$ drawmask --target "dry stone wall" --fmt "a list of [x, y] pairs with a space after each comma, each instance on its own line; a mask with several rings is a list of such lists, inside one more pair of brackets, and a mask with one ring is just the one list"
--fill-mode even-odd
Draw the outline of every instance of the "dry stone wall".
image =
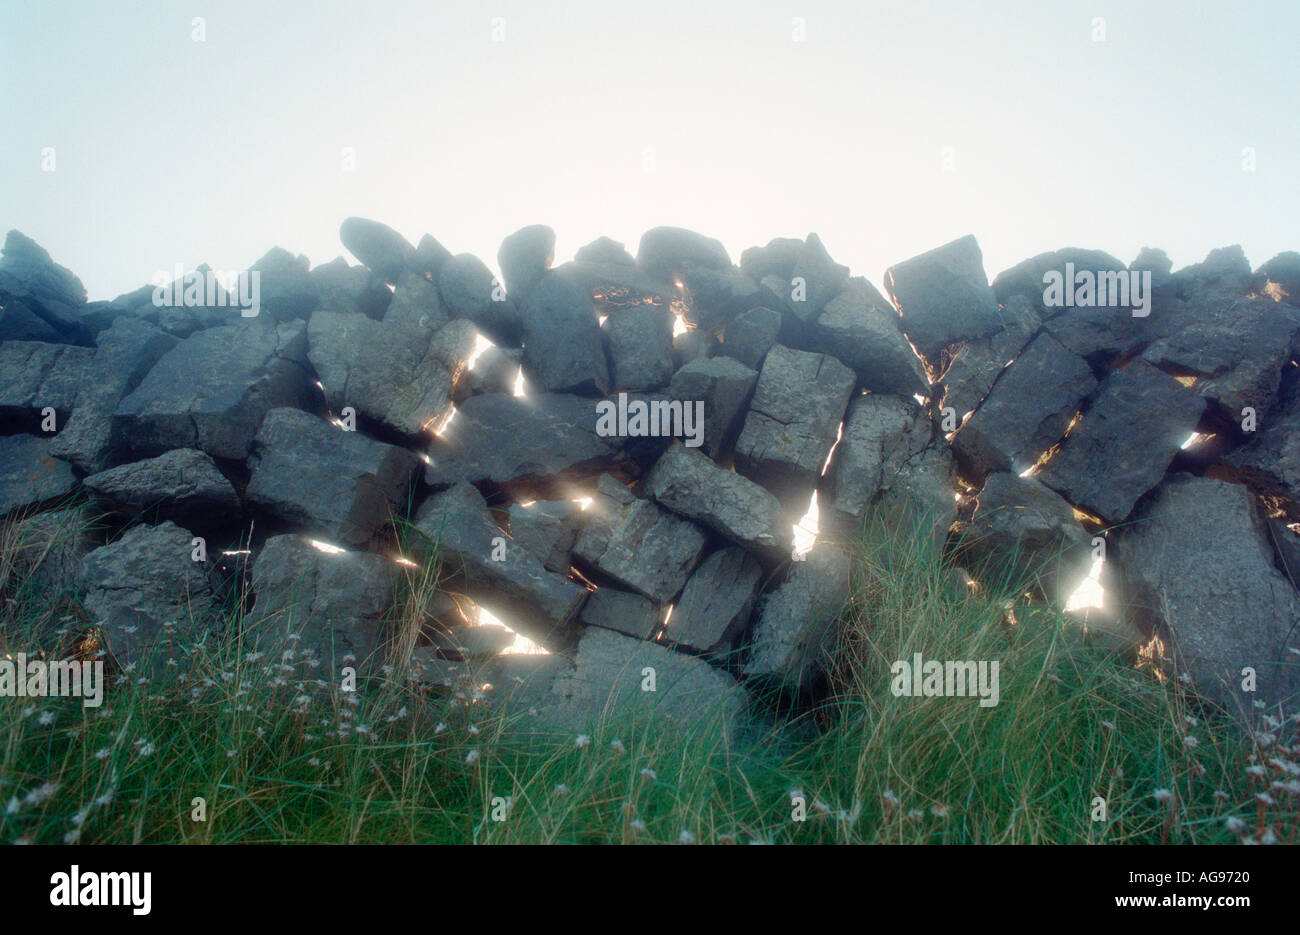
[[[505, 237], [498, 256], [502, 282], [476, 256], [454, 255], [428, 234], [415, 245], [378, 221], [347, 218], [339, 236], [360, 266], [339, 258], [318, 267], [277, 247], [232, 283], [217, 284], [207, 267], [107, 301], [89, 302], [78, 279], [26, 236], [10, 230], [0, 260], [0, 514], [7, 523], [41, 523], [71, 508], [110, 516], [109, 537], [56, 557], [117, 662], [145, 659], [152, 636], [213, 629], [232, 573], [249, 586], [248, 640], [271, 651], [298, 640], [329, 664], [382, 665], [391, 651], [392, 601], [413, 539], [437, 554], [446, 580], [414, 653], [435, 685], [463, 658], [480, 656], [552, 723], [578, 724], [624, 694], [676, 721], [740, 709], [755, 691], [817, 692], [834, 655], [839, 618], [856, 575], [849, 542], [865, 522], [920, 522], [971, 574], [1012, 565], [1042, 597], [1066, 604], [1089, 573], [1105, 589], [1102, 607], [1077, 612], [1082, 625], [1162, 656], [1207, 698], [1239, 712], [1298, 694], [1300, 479], [1300, 253], [1283, 253], [1254, 270], [1236, 246], [1176, 273], [1162, 251], [1146, 249], [1129, 265], [1101, 251], [1069, 248], [1033, 257], [988, 281], [977, 240], [968, 235], [885, 270], [885, 293], [832, 258], [816, 234], [745, 250], [737, 264], [718, 240], [676, 227], [647, 231], [635, 253], [604, 237], [554, 266], [555, 232], [538, 224]], [[501, 654], [516, 638], [479, 617], [486, 610], [553, 655]], [[821, 529], [811, 548], [793, 533], [815, 502]], [[656, 691], [632, 691], [651, 672]]]

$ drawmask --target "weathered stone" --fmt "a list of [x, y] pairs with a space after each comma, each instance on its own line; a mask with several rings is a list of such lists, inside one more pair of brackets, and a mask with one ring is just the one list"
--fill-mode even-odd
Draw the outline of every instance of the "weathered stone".
[[1300, 328], [1300, 311], [1265, 298], [1240, 298], [1227, 291], [1201, 293], [1167, 310], [1159, 322], [1152, 323], [1160, 328], [1162, 335], [1143, 351], [1143, 359], [1172, 372], [1197, 377], [1196, 391], [1211, 401], [1229, 419], [1239, 422], [1244, 406], [1263, 414], [1270, 406], [1278, 390], [1282, 369], [1290, 358], [1291, 344]]
[[131, 393], [121, 400], [112, 417], [112, 429], [138, 456], [148, 456], [183, 447], [198, 448], [217, 458], [243, 459], [265, 414], [274, 407], [298, 405], [307, 396], [306, 327], [301, 320], [278, 325], [270, 318], [260, 317], [232, 325], [197, 332], [164, 355]]
[[770, 290], [734, 267], [719, 270], [686, 262], [680, 276], [686, 292], [684, 319], [693, 327], [715, 333], [721, 331], [736, 315], [755, 307], [775, 305], [776, 301]]
[[426, 482], [435, 488], [465, 480], [506, 485], [523, 494], [531, 490], [544, 491], [553, 485], [593, 478], [617, 459], [618, 439], [604, 439], [596, 433], [597, 414], [592, 400], [560, 394], [547, 394], [522, 398], [501, 394], [486, 394], [468, 398], [428, 451], [430, 461], [425, 472]]
[[1143, 493], [1157, 485], [1180, 448], [1195, 429], [1204, 408], [1204, 401], [1173, 378], [1138, 360], [1121, 370], [1112, 371], [1104, 380], [1092, 404], [1056, 454], [1038, 474], [1038, 479], [1074, 504], [1112, 524], [1124, 520]]
[[463, 390], [470, 394], [484, 394], [489, 393], [513, 395], [522, 362], [522, 350], [515, 348], [501, 348], [494, 344], [485, 348], [471, 359], [467, 375], [463, 383]]
[[1041, 323], [1029, 300], [1020, 295], [1012, 295], [998, 312], [1006, 325], [992, 336], [968, 342], [955, 355], [942, 378], [945, 389], [943, 407], [952, 409], [955, 418], [959, 420], [977, 408], [987, 395], [1003, 370], [1014, 361], [1038, 331]]
[[1041, 334], [1030, 343], [1012, 365], [1001, 373], [984, 401], [952, 440], [964, 476], [973, 481], [981, 481], [991, 471], [1004, 470], [1021, 473], [1034, 465], [1042, 455], [1062, 437], [1078, 410], [1080, 402], [1096, 388], [1097, 383], [1085, 361], [1065, 349], [1051, 335]]
[[874, 393], [929, 396], [930, 382], [922, 363], [899, 328], [897, 315], [868, 281], [860, 277], [849, 279], [844, 289], [828, 301], [816, 319], [810, 334], [810, 347], [834, 357], [855, 371], [862, 386]]
[[60, 335], [59, 340], [71, 343], [90, 344], [90, 332], [79, 322], [79, 314], [86, 304], [86, 291], [79, 279], [66, 268], [53, 262], [47, 251], [17, 230], [10, 230], [6, 237], [0, 262], [0, 305], [7, 307], [11, 299], [21, 300]]
[[931, 359], [950, 345], [991, 335], [998, 329], [997, 302], [986, 278], [980, 249], [972, 234], [959, 239], [891, 267], [885, 272], [885, 286], [902, 318], [902, 329], [920, 353]]
[[350, 266], [343, 257], [337, 257], [333, 261], [313, 268], [310, 272], [311, 283], [318, 296], [317, 311], [360, 314], [375, 320], [382, 320], [393, 296], [381, 277], [365, 266]]
[[829, 523], [846, 530], [855, 530], [867, 516], [872, 505], [883, 491], [889, 488], [905, 464], [920, 453], [932, 440], [932, 426], [924, 410], [911, 399], [877, 394], [856, 397], [850, 404], [840, 440], [835, 450], [826, 479], [825, 497], [819, 499]]
[[317, 306], [320, 299], [314, 281], [309, 272], [309, 261], [303, 256], [296, 257], [282, 248], [275, 247], [251, 266], [250, 273], [257, 273], [259, 280], [259, 296], [260, 312], [281, 321], [297, 318], [306, 319]]
[[513, 296], [508, 296], [484, 263], [472, 254], [461, 254], [452, 257], [441, 266], [438, 278], [438, 290], [447, 313], [453, 317], [470, 319], [491, 341], [506, 347], [517, 347], [522, 339], [519, 315]]
[[12, 571], [21, 586], [29, 586], [33, 593], [57, 594], [73, 588], [79, 563], [98, 544], [102, 543], [95, 530], [96, 519], [89, 507], [83, 505], [44, 512], [12, 522], [7, 533], [6, 547], [9, 551]]
[[81, 560], [77, 573], [77, 586], [84, 596], [82, 602], [93, 623], [102, 630], [110, 655], [121, 666], [147, 659], [151, 650], [163, 654], [172, 649], [164, 625], [174, 624], [176, 641], [193, 644], [213, 623], [214, 596], [202, 564], [192, 559], [192, 533], [169, 521], [156, 526], [134, 526], [114, 542], [91, 551]]
[[590, 290], [562, 267], [546, 274], [525, 302], [522, 311], [524, 342], [524, 366], [529, 379], [543, 391], [608, 392], [610, 381], [602, 335]]
[[17, 298], [11, 297], [3, 299], [0, 305], [0, 342], [22, 341], [60, 343], [62, 337], [61, 333], [39, 316], [27, 302]]
[[13, 512], [31, 509], [69, 494], [76, 486], [76, 479], [69, 465], [50, 454], [51, 440], [27, 435], [0, 436], [0, 519]]
[[707, 653], [725, 653], [731, 650], [748, 625], [762, 575], [762, 569], [757, 561], [740, 548], [728, 547], [714, 552], [703, 561], [688, 581], [668, 621], [665, 640], [687, 649]]
[[611, 386], [609, 392], [654, 390], [665, 386], [673, 376], [674, 365], [672, 324], [673, 316], [666, 306], [643, 304], [628, 308], [611, 311], [600, 328], [608, 340]]
[[524, 547], [511, 542], [494, 523], [481, 494], [470, 484], [463, 482], [428, 499], [419, 509], [415, 524], [417, 529], [437, 545], [442, 568], [479, 604], [496, 614], [512, 628], [547, 646], [564, 641], [588, 594], [585, 588], [563, 576], [547, 571], [536, 557]]
[[147, 514], [149, 518], [164, 517], [192, 529], [229, 523], [238, 519], [241, 504], [234, 488], [207, 454], [194, 449], [177, 449], [154, 458], [120, 466], [86, 477], [82, 483], [90, 492], [118, 511], [131, 515]]
[[524, 227], [505, 238], [498, 251], [498, 264], [501, 270], [507, 292], [516, 303], [522, 302], [550, 268], [554, 258], [556, 234], [549, 226], [537, 224]]
[[282, 408], [269, 411], [256, 436], [250, 461], [254, 468], [246, 492], [247, 501], [305, 532], [342, 545], [359, 547], [368, 544], [390, 519], [390, 513], [402, 514], [406, 506], [406, 495], [417, 464], [413, 455], [404, 449], [372, 440], [355, 432], [346, 431], [300, 410]]
[[1063, 605], [1088, 575], [1092, 564], [1092, 538], [1079, 522], [1070, 504], [1038, 481], [1006, 472], [990, 474], [979, 496], [977, 508], [967, 528], [964, 543], [972, 558], [1013, 586], [1034, 582], [1050, 597]]
[[340, 239], [345, 247], [361, 262], [389, 283], [397, 283], [414, 252], [414, 248], [403, 237], [390, 227], [379, 222], [357, 217], [349, 217], [342, 222], [340, 229]]
[[512, 504], [509, 509], [510, 532], [515, 542], [536, 556], [548, 571], [567, 574], [570, 566], [570, 556], [582, 524], [582, 511], [577, 503], [567, 500], [554, 501], [537, 501], [526, 504]]
[[[627, 718], [653, 718], [656, 734], [675, 729], [696, 730], [717, 726], [730, 733], [740, 727], [749, 698], [731, 677], [702, 660], [594, 626], [585, 631], [577, 648], [574, 669], [557, 674], [551, 686], [551, 704], [538, 704], [540, 719], [565, 732], [594, 729], [606, 721], [622, 721]], [[655, 691], [644, 691], [647, 668], [654, 673]]]
[[762, 280], [771, 274], [787, 282], [791, 279], [794, 267], [804, 249], [804, 241], [796, 238], [775, 238], [763, 247], [752, 247], [743, 251], [740, 264], [742, 270], [756, 280]]
[[941, 440], [936, 439], [906, 459], [887, 483], [876, 502], [876, 511], [897, 537], [928, 533], [935, 556], [941, 552], [948, 534], [958, 515], [955, 503], [956, 470], [951, 449]]
[[654, 278], [669, 281], [681, 275], [687, 264], [707, 269], [723, 270], [731, 267], [729, 256], [720, 241], [685, 229], [673, 227], [657, 227], [645, 232], [641, 238], [636, 259], [639, 266]]
[[1266, 281], [1263, 292], [1276, 301], [1300, 307], [1300, 251], [1287, 251], [1278, 254], [1260, 267], [1256, 272], [1256, 277], [1263, 277]]
[[776, 344], [781, 327], [781, 316], [779, 312], [763, 307], [756, 307], [735, 316], [726, 326], [723, 337], [721, 352], [755, 370], [760, 369], [768, 351]]
[[[1300, 686], [1291, 648], [1296, 646], [1295, 624], [1300, 614], [1296, 591], [1275, 566], [1254, 497], [1245, 487], [1205, 478], [1177, 475], [1168, 478], [1136, 521], [1118, 532], [1132, 603], [1162, 626], [1162, 634], [1172, 638], [1172, 657], [1205, 696], [1249, 718], [1255, 699], [1271, 704], [1294, 698]], [[1257, 676], [1256, 691], [1242, 691], [1247, 667]]]
[[854, 373], [834, 358], [825, 355], [794, 350], [779, 345], [772, 348], [767, 355], [735, 450], [737, 470], [771, 490], [796, 515], [801, 515], [827, 461], [856, 380]]
[[416, 246], [414, 255], [407, 259], [406, 264], [407, 269], [423, 276], [431, 282], [437, 282], [443, 265], [452, 258], [452, 253], [435, 238], [426, 232]]
[[703, 453], [674, 442], [656, 463], [645, 482], [646, 493], [662, 505], [719, 533], [746, 548], [774, 558], [788, 558], [792, 544], [792, 527], [783, 515], [779, 501], [765, 489], [737, 473], [717, 466]]
[[580, 621], [586, 626], [593, 626], [622, 633], [639, 640], [652, 640], [662, 625], [662, 614], [655, 602], [642, 595], [607, 586], [598, 588], [590, 594], [583, 607]]
[[278, 662], [286, 649], [315, 653], [326, 673], [336, 673], [350, 655], [363, 667], [374, 668], [381, 662], [386, 633], [385, 616], [390, 607], [399, 569], [393, 561], [378, 555], [361, 552], [322, 550], [296, 534], [271, 537], [257, 554], [252, 571], [253, 609], [245, 629], [245, 642], [265, 652], [272, 662]]
[[585, 526], [574, 547], [574, 556], [598, 571], [660, 603], [667, 603], [678, 594], [701, 556], [706, 540], [704, 533], [693, 524], [662, 509], [650, 500], [637, 498], [626, 486], [609, 475], [601, 475], [592, 504], [586, 509]]
[[806, 239], [796, 258], [791, 274], [790, 305], [796, 318], [808, 325], [817, 319], [828, 302], [844, 289], [849, 277], [849, 268], [835, 263], [829, 255], [817, 234], [811, 232]]
[[991, 287], [999, 303], [1006, 305], [1013, 296], [1021, 296], [1030, 301], [1032, 307], [1042, 318], [1049, 318], [1061, 312], [1063, 308], [1047, 306], [1044, 299], [1046, 284], [1043, 277], [1053, 272], [1065, 277], [1068, 262], [1075, 272], [1087, 271], [1094, 273], [1126, 270], [1125, 263], [1104, 251], [1084, 248], [1067, 247], [1059, 250], [1042, 253], [1021, 262], [997, 275], [994, 279]]
[[704, 404], [703, 449], [711, 457], [716, 459], [733, 441], [758, 378], [758, 373], [728, 356], [694, 361], [684, 366], [673, 375], [667, 395], [688, 405], [700, 400]]
[[689, 329], [674, 336], [672, 340], [674, 368], [678, 369], [694, 360], [712, 358], [719, 345], [717, 337], [711, 332], [695, 329]]
[[57, 427], [66, 424], [94, 352], [87, 348], [63, 344], [17, 341], [7, 341], [0, 345], [0, 431], [13, 432], [18, 431], [41, 432], [47, 409], [54, 409]]
[[125, 447], [125, 439], [114, 436], [112, 415], [122, 400], [137, 387], [155, 364], [178, 344], [177, 339], [144, 321], [131, 317], [121, 317], [98, 335], [96, 351], [85, 367], [72, 413], [53, 441], [50, 452], [88, 473], [103, 471], [114, 464]]
[[809, 690], [830, 667], [839, 632], [839, 619], [849, 597], [850, 563], [846, 554], [823, 542], [815, 545], [802, 562], [793, 563], [789, 579], [763, 599], [754, 627], [742, 671], [746, 678], [773, 683], [794, 691]]
[[[219, 282], [208, 264], [202, 264], [168, 284], [144, 286], [116, 298], [110, 303], [113, 320], [132, 317], [153, 325], [166, 333], [182, 339], [200, 331], [217, 326], [237, 324], [249, 317], [256, 317], [252, 310], [251, 278], [245, 277], [244, 294], [229, 291]], [[93, 324], [88, 321], [88, 326], [101, 329], [109, 323]], [[242, 305], [247, 305], [250, 315], [244, 316]]]
[[454, 320], [430, 331], [386, 319], [380, 322], [344, 313], [319, 312], [312, 317], [308, 330], [310, 347], [309, 356], [323, 386], [327, 403], [336, 412], [349, 405], [361, 415], [399, 434], [415, 437], [438, 429], [451, 413], [453, 396], [468, 385], [468, 361], [472, 357], [478, 333], [470, 321]]

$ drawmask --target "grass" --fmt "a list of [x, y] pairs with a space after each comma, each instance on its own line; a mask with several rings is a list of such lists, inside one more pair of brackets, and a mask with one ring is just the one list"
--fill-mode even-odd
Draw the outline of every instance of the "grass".
[[[400, 660], [413, 644], [414, 625], [438, 584], [437, 556], [404, 541], [403, 554], [414, 557], [395, 616], [395, 665], [353, 692], [341, 691], [336, 679], [292, 655], [277, 665], [244, 651], [236, 625], [197, 647], [170, 641], [155, 667], [111, 672], [102, 708], [83, 708], [78, 698], [0, 698], [0, 842], [65, 843], [679, 843], [1229, 843], [1241, 840], [1296, 843], [1300, 819], [1297, 723], [1278, 717], [1266, 734], [1250, 735], [1214, 711], [1197, 709], [1180, 688], [1081, 638], [1057, 612], [1026, 613], [1009, 586], [956, 596], [929, 536], [916, 530], [875, 530], [856, 541], [853, 598], [843, 617], [844, 637], [831, 686], [812, 714], [817, 732], [784, 732], [740, 745], [719, 728], [677, 734], [613, 713], [586, 737], [533, 738], [518, 731], [470, 672], [451, 692], [431, 693], [409, 682]], [[0, 651], [57, 656], [84, 649], [88, 623], [69, 592], [32, 577], [25, 527], [10, 522], [0, 533]], [[894, 697], [889, 665], [916, 652], [928, 659], [999, 660], [1000, 704], [982, 708], [974, 698]]]

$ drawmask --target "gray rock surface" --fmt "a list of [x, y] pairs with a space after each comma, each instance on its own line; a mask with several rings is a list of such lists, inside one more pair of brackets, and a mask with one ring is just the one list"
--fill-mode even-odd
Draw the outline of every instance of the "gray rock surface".
[[638, 640], [653, 640], [661, 626], [663, 614], [655, 602], [640, 594], [605, 586], [592, 592], [583, 606], [580, 621], [585, 626], [602, 628], [618, 632]]
[[570, 556], [582, 525], [583, 511], [577, 503], [568, 500], [552, 501], [541, 500], [526, 504], [514, 503], [508, 510], [511, 535], [515, 542], [533, 554], [548, 571], [566, 574], [570, 567]]
[[859, 527], [883, 491], [889, 488], [909, 461], [919, 455], [932, 440], [932, 426], [924, 410], [911, 399], [886, 395], [871, 394], [854, 398], [848, 410], [841, 438], [834, 452], [824, 486], [825, 496], [818, 499], [824, 526], [827, 522], [847, 530]]
[[77, 482], [71, 467], [51, 454], [51, 443], [49, 439], [25, 435], [0, 436], [0, 520], [17, 511], [28, 510], [70, 494], [76, 488]]
[[979, 246], [972, 235], [968, 235], [891, 267], [885, 272], [885, 286], [902, 318], [902, 329], [920, 353], [931, 359], [949, 345], [992, 335], [998, 328], [997, 301], [988, 283]]
[[132, 516], [140, 514], [170, 518], [187, 528], [193, 529], [236, 522], [240, 513], [240, 501], [232, 485], [208, 455], [195, 449], [176, 449], [154, 458], [119, 466], [86, 477], [83, 482], [86, 489], [114, 509]]
[[777, 342], [781, 327], [781, 317], [779, 311], [757, 306], [739, 314], [728, 323], [724, 331], [721, 352], [754, 370], [760, 369], [767, 353]]
[[247, 502], [313, 536], [340, 545], [356, 547], [367, 545], [394, 516], [406, 515], [408, 488], [416, 470], [416, 458], [408, 451], [340, 428], [301, 410], [281, 408], [270, 411], [256, 434], [251, 459], [253, 470], [246, 492]]
[[301, 320], [278, 325], [268, 317], [259, 317], [196, 333], [162, 356], [136, 388], [120, 402], [112, 417], [112, 429], [137, 456], [152, 456], [175, 448], [194, 447], [220, 458], [240, 459], [246, 456], [253, 437], [267, 412], [274, 407], [298, 405], [305, 397], [309, 370], [306, 365], [306, 326]]
[[845, 288], [826, 302], [811, 330], [810, 344], [813, 349], [834, 357], [854, 370], [861, 386], [875, 393], [929, 396], [930, 382], [922, 363], [899, 328], [899, 317], [869, 282], [859, 276], [847, 281]]
[[517, 303], [523, 301], [550, 268], [554, 258], [556, 235], [554, 230], [546, 225], [537, 224], [524, 227], [505, 238], [498, 251], [498, 265], [501, 270], [507, 292]]
[[[1206, 478], [1176, 475], [1166, 480], [1147, 509], [1118, 535], [1131, 601], [1158, 623], [1172, 640], [1171, 655], [1204, 695], [1237, 713], [1251, 715], [1255, 699], [1271, 703], [1294, 697], [1300, 688], [1294, 656], [1287, 648], [1296, 646], [1300, 605], [1294, 588], [1276, 567], [1255, 500], [1245, 487]], [[1242, 690], [1244, 667], [1258, 673], [1255, 692]]]
[[585, 524], [574, 548], [574, 556], [592, 568], [659, 603], [668, 603], [678, 594], [701, 556], [706, 540], [705, 533], [692, 523], [661, 508], [650, 500], [638, 498], [623, 484], [609, 475], [601, 475], [592, 504], [585, 510]]
[[603, 339], [590, 289], [570, 271], [562, 267], [546, 274], [525, 301], [521, 311], [524, 346], [524, 364], [529, 380], [542, 391], [609, 392], [610, 378]]
[[66, 344], [20, 341], [6, 341], [0, 345], [0, 430], [8, 432], [22, 431], [39, 432], [46, 408], [54, 409], [57, 428], [67, 423], [94, 352], [90, 349]]
[[693, 361], [685, 365], [674, 374], [668, 390], [668, 396], [685, 404], [704, 402], [703, 440], [702, 447], [706, 454], [715, 459], [734, 441], [758, 378], [758, 373], [728, 356]]
[[665, 641], [690, 650], [705, 653], [725, 653], [730, 651], [748, 626], [762, 576], [762, 569], [754, 558], [738, 547], [727, 547], [711, 553], [697, 568], [686, 585], [668, 621]]
[[447, 313], [454, 318], [466, 318], [494, 342], [506, 347], [516, 347], [520, 343], [521, 335], [519, 313], [514, 300], [498, 282], [484, 263], [472, 254], [460, 254], [452, 257], [441, 265], [438, 277], [438, 290]]
[[673, 316], [667, 307], [648, 304], [642, 304], [628, 308], [611, 311], [600, 328], [607, 342], [610, 365], [610, 392], [654, 390], [666, 386], [673, 375], [674, 365]]
[[967, 342], [954, 356], [941, 380], [945, 388], [942, 406], [951, 408], [957, 421], [976, 409], [985, 398], [1004, 369], [1017, 358], [1028, 343], [1038, 332], [1041, 322], [1028, 300], [1021, 296], [1012, 296], [998, 311], [1005, 326], [991, 336]]
[[412, 258], [415, 248], [392, 228], [377, 221], [356, 217], [349, 217], [342, 222], [339, 236], [343, 244], [356, 258], [389, 283], [396, 283], [401, 276], [408, 260]]
[[657, 227], [645, 232], [641, 238], [636, 259], [638, 264], [646, 273], [655, 278], [668, 281], [681, 274], [686, 264], [708, 269], [723, 270], [730, 268], [731, 264], [727, 253], [720, 241], [682, 228], [672, 227]]

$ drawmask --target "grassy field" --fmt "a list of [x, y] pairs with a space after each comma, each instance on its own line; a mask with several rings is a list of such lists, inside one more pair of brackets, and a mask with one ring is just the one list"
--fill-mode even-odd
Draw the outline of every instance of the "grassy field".
[[[400, 665], [353, 693], [293, 657], [279, 664], [247, 654], [235, 636], [163, 650], [177, 664], [110, 673], [103, 707], [83, 708], [79, 699], [0, 698], [0, 843], [620, 843], [1296, 843], [1300, 821], [1297, 723], [1281, 719], [1253, 738], [1212, 712], [1193, 707], [1176, 686], [1078, 638], [1058, 613], [1009, 616], [1010, 592], [955, 596], [929, 537], [877, 533], [858, 542], [854, 594], [833, 689], [810, 716], [819, 730], [779, 731], [737, 747], [721, 729], [674, 734], [615, 715], [588, 735], [543, 739], [521, 736], [468, 674], [455, 693], [431, 695], [409, 686]], [[81, 646], [85, 620], [67, 591], [26, 575], [20, 533], [8, 526], [0, 537], [0, 650], [55, 655]], [[982, 708], [974, 698], [896, 698], [890, 691], [890, 663], [918, 652], [927, 658], [1000, 660], [1000, 704]], [[399, 655], [411, 646], [411, 622], [437, 585], [437, 563], [426, 555], [408, 572], [406, 594], [398, 613]]]

